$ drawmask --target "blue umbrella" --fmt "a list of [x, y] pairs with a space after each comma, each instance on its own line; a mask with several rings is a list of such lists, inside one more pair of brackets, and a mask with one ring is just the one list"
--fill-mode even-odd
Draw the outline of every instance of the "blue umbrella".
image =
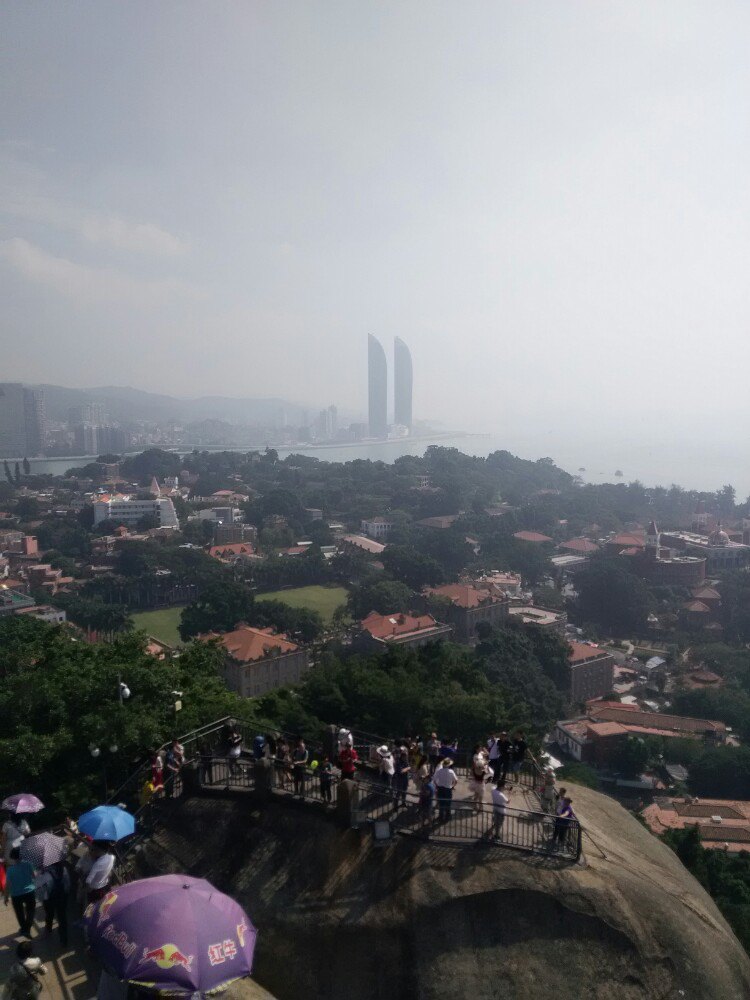
[[135, 830], [135, 820], [133, 816], [121, 808], [114, 806], [98, 806], [79, 817], [78, 823], [79, 831], [95, 840], [109, 841], [113, 842], [121, 840], [133, 834]]

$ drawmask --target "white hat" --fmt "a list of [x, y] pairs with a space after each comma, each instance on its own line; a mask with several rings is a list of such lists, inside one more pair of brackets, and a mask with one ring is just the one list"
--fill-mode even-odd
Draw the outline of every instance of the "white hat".
[[383, 745], [376, 750], [382, 756], [386, 756], [390, 754], [389, 746]]

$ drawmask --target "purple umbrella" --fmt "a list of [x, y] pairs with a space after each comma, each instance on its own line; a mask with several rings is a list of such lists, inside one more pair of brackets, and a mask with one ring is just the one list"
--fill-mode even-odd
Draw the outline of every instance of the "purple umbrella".
[[99, 901], [87, 907], [84, 918], [90, 946], [105, 966], [117, 977], [150, 991], [176, 994], [205, 993], [222, 989], [235, 980], [250, 975], [257, 932], [242, 907], [234, 900], [214, 888], [208, 881], [176, 874], [140, 880], [114, 888]]
[[38, 812], [44, 808], [44, 805], [39, 798], [29, 793], [18, 793], [3, 800], [0, 808], [8, 810], [14, 813], [20, 813], [25, 814]]
[[68, 853], [68, 846], [64, 839], [49, 832], [43, 832], [24, 839], [19, 847], [21, 859], [29, 862], [38, 870], [44, 869], [64, 859]]

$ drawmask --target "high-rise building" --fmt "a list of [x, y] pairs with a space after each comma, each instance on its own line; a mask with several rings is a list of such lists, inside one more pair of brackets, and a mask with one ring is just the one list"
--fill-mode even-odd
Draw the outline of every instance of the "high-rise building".
[[46, 443], [46, 416], [43, 390], [34, 388], [24, 388], [25, 406], [26, 442], [26, 456], [40, 455], [43, 451]]
[[411, 433], [412, 425], [412, 389], [413, 379], [412, 358], [408, 347], [400, 338], [396, 337], [394, 343], [394, 423], [406, 427]]
[[100, 403], [89, 402], [72, 407], [68, 411], [68, 424], [70, 429], [74, 430], [77, 425], [84, 424], [91, 424], [100, 425], [105, 422], [105, 417], [104, 406]]
[[388, 430], [387, 413], [387, 365], [385, 353], [381, 344], [374, 336], [368, 334], [368, 406], [369, 436], [376, 438], [386, 438]]
[[99, 426], [87, 422], [75, 426], [74, 431], [74, 446], [77, 453], [84, 456], [96, 455], [100, 454], [98, 434]]
[[38, 389], [24, 388], [21, 383], [0, 383], [0, 458], [17, 458], [39, 455], [44, 449], [46, 434], [43, 391]]

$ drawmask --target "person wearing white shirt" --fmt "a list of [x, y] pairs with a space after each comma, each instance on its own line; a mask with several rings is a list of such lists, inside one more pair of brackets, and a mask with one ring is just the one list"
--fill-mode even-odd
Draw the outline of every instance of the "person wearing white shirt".
[[107, 846], [95, 842], [91, 847], [91, 853], [94, 860], [86, 879], [87, 899], [89, 903], [97, 901], [105, 895], [110, 885], [113, 871], [115, 858]]
[[494, 840], [499, 841], [501, 838], [501, 833], [509, 805], [511, 790], [511, 786], [507, 786], [504, 780], [498, 780], [496, 787], [492, 790], [493, 810], [493, 834]]
[[480, 745], [476, 745], [473, 752], [471, 773], [470, 774], [470, 785], [475, 808], [477, 812], [481, 811], [484, 795], [485, 780], [490, 774], [490, 770], [488, 765], [487, 754]]
[[439, 821], [447, 821], [451, 819], [451, 805], [454, 789], [458, 782], [458, 778], [453, 770], [453, 761], [449, 758], [445, 758], [435, 772], [433, 780], [437, 793], [439, 812]]
[[28, 823], [25, 819], [10, 815], [2, 827], [3, 847], [3, 855], [6, 866], [10, 859], [10, 854], [13, 849], [19, 847], [26, 836], [30, 835], [30, 828]]

